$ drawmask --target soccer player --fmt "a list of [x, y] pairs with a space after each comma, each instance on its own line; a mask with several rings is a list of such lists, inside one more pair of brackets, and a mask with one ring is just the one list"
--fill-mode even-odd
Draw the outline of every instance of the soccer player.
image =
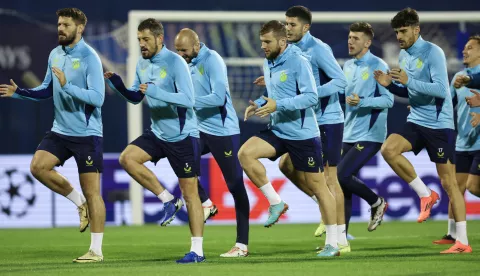
[[251, 101], [245, 112], [245, 120], [254, 115], [261, 117], [270, 116], [270, 126], [268, 130], [262, 132], [251, 138], [239, 149], [239, 160], [244, 170], [253, 183], [261, 190], [270, 203], [269, 216], [264, 226], [269, 227], [276, 223], [281, 215], [288, 210], [288, 206], [279, 196], [267, 178], [265, 168], [258, 159], [267, 158], [274, 160], [286, 153], [290, 154], [295, 170], [299, 177], [305, 178], [307, 187], [319, 198], [322, 214], [325, 220], [327, 233], [326, 244], [322, 252], [317, 255], [323, 257], [331, 257], [339, 255], [336, 236], [337, 232], [335, 205], [335, 199], [329, 191], [325, 181], [323, 173], [322, 152], [318, 126], [313, 108], [318, 102], [317, 90], [310, 63], [297, 46], [287, 44], [287, 35], [285, 25], [278, 21], [273, 20], [263, 25], [260, 31], [261, 44], [266, 56], [263, 67], [268, 97], [264, 96], [255, 102]]
[[[248, 257], [249, 212], [250, 208], [249, 201], [243, 180], [243, 171], [238, 160], [238, 151], [240, 147], [240, 131], [237, 117], [233, 106], [228, 83], [227, 68], [221, 56], [215, 51], [208, 48], [205, 44], [200, 42], [198, 35], [192, 29], [182, 29], [175, 38], [175, 46], [177, 53], [183, 57], [190, 67], [195, 93], [195, 102], [194, 107], [196, 112], [200, 134], [200, 151], [202, 155], [211, 152], [221, 170], [235, 203], [237, 226], [237, 234], [236, 243], [229, 252], [219, 255], [223, 257]], [[204, 220], [216, 209], [201, 186], [199, 186], [200, 197], [204, 210]]]
[[[455, 79], [454, 86], [457, 88], [461, 88], [459, 87], [465, 86], [469, 88], [480, 89], [480, 73], [475, 73], [477, 74], [461, 75], [456, 77]], [[477, 91], [472, 89], [469, 91], [475, 94], [473, 95], [469, 94], [466, 98], [467, 103], [472, 107], [480, 107], [480, 93]]]
[[186, 203], [191, 233], [191, 251], [176, 263], [195, 263], [205, 261], [203, 250], [203, 230], [204, 224], [201, 203], [198, 195], [197, 178], [200, 174], [199, 133], [197, 127], [197, 120], [193, 110], [194, 100], [194, 93], [192, 81], [188, 66], [182, 57], [164, 47], [164, 29], [162, 24], [154, 19], [150, 18], [139, 23], [137, 35], [141, 51], [142, 57], [137, 64], [135, 80], [131, 88], [127, 89], [119, 76], [110, 72], [104, 74], [110, 87], [122, 95], [131, 103], [139, 104], [145, 97], [150, 108], [151, 114], [151, 130], [147, 130], [144, 134], [127, 146], [120, 156], [120, 163], [123, 167], [136, 181], [156, 195], [164, 204], [165, 217], [160, 224], [164, 226], [168, 224], [183, 205], [182, 201], [169, 193], [159, 182], [154, 173], [144, 166], [145, 162], [150, 161], [156, 163], [162, 158], [167, 158], [179, 180], [179, 185]]
[[346, 100], [345, 119], [345, 130], [343, 138], [343, 156], [338, 167], [338, 175], [345, 198], [345, 220], [339, 227], [339, 232], [345, 230], [345, 223], [347, 229], [351, 217], [352, 203], [352, 193], [366, 200], [371, 207], [371, 218], [367, 231], [373, 231], [381, 222], [387, 207], [385, 200], [376, 194], [361, 180], [355, 176], [358, 172], [380, 149], [386, 137], [387, 131], [387, 120], [388, 108], [393, 107], [393, 95], [384, 87], [378, 84], [373, 76], [374, 70], [388, 71], [388, 66], [384, 61], [371, 53], [369, 49], [371, 45], [374, 34], [372, 26], [364, 21], [351, 24], [348, 39], [348, 45], [349, 55], [354, 58], [346, 62], [343, 69], [348, 83], [345, 93]]
[[409, 7], [397, 13], [391, 21], [391, 26], [395, 31], [401, 50], [399, 57], [400, 68], [393, 69], [387, 74], [379, 70], [375, 71], [375, 77], [380, 84], [386, 87], [394, 94], [409, 98], [411, 110], [403, 131], [398, 134], [391, 134], [380, 149], [384, 158], [398, 176], [408, 183], [415, 191], [421, 199], [420, 214], [417, 221], [420, 223], [426, 220], [430, 215], [431, 209], [440, 197], [436, 192], [429, 189], [417, 175], [411, 163], [401, 153], [412, 151], [417, 154], [426, 147], [431, 161], [435, 163], [440, 180], [449, 197], [456, 223], [457, 237], [457, 243], [444, 253], [472, 252], [467, 240], [465, 202], [456, 181], [455, 174], [455, 148], [454, 144], [456, 137], [454, 129], [452, 100], [449, 89], [445, 55], [442, 49], [433, 43], [423, 40], [420, 34], [419, 18], [417, 12]]
[[[480, 184], [480, 137], [475, 125], [472, 126], [469, 118], [473, 112], [480, 113], [480, 108], [470, 108], [464, 98], [470, 95], [470, 91], [467, 87], [458, 85], [457, 81], [460, 77], [471, 74], [480, 73], [480, 36], [471, 36], [463, 49], [463, 61], [466, 68], [456, 74], [450, 86], [452, 98], [457, 99], [457, 126], [456, 155], [456, 177], [459, 189], [462, 195], [464, 194], [466, 189], [477, 195], [479, 194]], [[455, 221], [451, 207], [449, 205], [448, 233], [441, 239], [433, 242], [435, 244], [454, 244], [457, 238]]]
[[[326, 167], [325, 174], [328, 186], [330, 190], [335, 196], [337, 208], [337, 218], [343, 220], [344, 215], [343, 208], [343, 194], [337, 178], [337, 166], [341, 157], [342, 141], [344, 125], [344, 115], [340, 105], [338, 93], [344, 90], [347, 84], [346, 80], [341, 68], [333, 55], [331, 48], [325, 43], [311, 35], [309, 31], [312, 21], [312, 14], [308, 8], [301, 6], [293, 6], [286, 11], [286, 18], [287, 38], [289, 42], [299, 47], [305, 54], [310, 56], [310, 60], [316, 84], [317, 91], [319, 98], [319, 102], [316, 108], [316, 117], [320, 129], [323, 153], [323, 165]], [[279, 166], [281, 170], [299, 189], [303, 191], [309, 196], [318, 204], [318, 199], [308, 187], [303, 178], [298, 178], [295, 172], [290, 155], [286, 154], [281, 158]], [[315, 232], [315, 236], [321, 236], [325, 231], [325, 226], [322, 221]], [[260, 79], [255, 82], [259, 83]]]
[[[32, 89], [24, 89], [19, 87], [10, 79], [11, 85], [0, 85], [0, 96], [37, 101], [53, 98], [54, 104], [54, 120], [52, 129], [46, 135], [38, 146], [31, 163], [30, 168], [31, 172], [35, 178], [51, 190], [68, 198], [77, 206], [80, 217], [80, 232], [84, 232], [90, 222], [91, 230], [91, 243], [89, 251], [84, 255], [73, 260], [78, 263], [97, 262], [103, 261], [102, 246], [105, 218], [105, 207], [100, 192], [100, 174], [103, 169], [103, 147], [101, 110], [104, 100], [104, 94], [103, 71], [100, 59], [96, 52], [83, 40], [82, 35], [88, 19], [81, 10], [74, 8], [65, 8], [57, 11], [58, 21], [58, 38], [59, 46], [53, 49], [49, 55], [46, 75], [42, 85]], [[73, 156], [76, 161], [83, 195], [73, 188], [69, 181], [55, 170], [55, 166], [61, 166]]]

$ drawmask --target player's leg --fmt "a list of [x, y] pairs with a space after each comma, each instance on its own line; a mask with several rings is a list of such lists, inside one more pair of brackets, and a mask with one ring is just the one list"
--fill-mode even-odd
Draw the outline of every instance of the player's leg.
[[160, 224], [164, 226], [168, 225], [175, 217], [176, 213], [180, 210], [183, 205], [183, 203], [180, 198], [175, 197], [166, 189], [162, 186], [153, 172], [144, 165], [145, 162], [150, 161], [155, 163], [165, 156], [162, 146], [162, 141], [155, 136], [152, 131], [148, 131], [135, 140], [121, 153], [119, 161], [122, 166], [129, 175], [145, 188], [153, 193], [164, 203], [163, 210], [164, 216]]
[[291, 160], [290, 156], [287, 152], [286, 154], [282, 155], [279, 162], [279, 168], [280, 170], [290, 181], [292, 183], [299, 189], [303, 192], [310, 197], [318, 204], [318, 200], [311, 190], [309, 189], [307, 185], [303, 174], [298, 174], [295, 169]]
[[103, 141], [102, 137], [92, 136], [87, 137], [79, 137], [71, 138], [67, 145], [68, 149], [72, 152], [77, 164], [81, 188], [87, 200], [89, 213], [91, 236], [91, 244], [88, 252], [84, 255], [74, 260], [74, 262], [80, 263], [99, 262], [103, 261], [102, 245], [106, 212], [103, 199], [101, 195], [100, 186], [100, 176], [103, 171]]
[[[456, 173], [456, 179], [460, 190], [463, 195], [466, 188], [470, 170], [472, 166], [473, 158], [468, 152], [458, 152], [457, 150], [456, 155], [455, 165]], [[456, 239], [456, 227], [451, 205], [449, 201], [448, 214], [448, 232], [441, 239], [433, 241], [434, 244], [454, 244]]]
[[288, 210], [288, 205], [280, 199], [281, 198], [275, 190], [267, 177], [265, 168], [261, 162], [257, 159], [264, 158], [270, 158], [275, 159], [286, 152], [281, 140], [270, 131], [266, 131], [252, 137], [243, 144], [238, 153], [239, 161], [243, 169], [252, 182], [259, 188], [268, 200], [270, 205], [268, 218], [264, 225], [266, 227], [270, 227], [276, 223], [282, 214]]
[[412, 165], [402, 154], [405, 152], [412, 151], [417, 155], [425, 146], [425, 141], [429, 138], [422, 133], [429, 130], [428, 129], [409, 122], [407, 122], [404, 127], [402, 134], [391, 134], [384, 143], [381, 149], [381, 153], [385, 160], [395, 172], [400, 177], [410, 185], [420, 198], [421, 201], [420, 212], [417, 222], [421, 223], [427, 219], [430, 215], [431, 209], [440, 196], [434, 191], [432, 191], [427, 187], [416, 173]]
[[[343, 247], [347, 244], [343, 242], [343, 236], [346, 235], [344, 201], [344, 196], [337, 175], [337, 165], [340, 163], [342, 155], [342, 145], [344, 126], [343, 122], [338, 124], [321, 125], [322, 140], [323, 160], [325, 168], [326, 183], [329, 189], [335, 198], [338, 230], [337, 238], [342, 241], [340, 244], [344, 250], [349, 250]], [[323, 228], [321, 224], [317, 229], [316, 233], [320, 232]]]
[[200, 176], [200, 164], [201, 156], [199, 138], [189, 136], [182, 140], [177, 142], [162, 142], [162, 146], [172, 168], [179, 179], [179, 183], [182, 194], [186, 204], [191, 234], [191, 245], [190, 252], [185, 255], [182, 259], [177, 260], [177, 263], [195, 263], [205, 261], [203, 249], [203, 241], [204, 219], [200, 198], [198, 192], [198, 176]]
[[474, 155], [472, 164], [469, 176], [467, 182], [467, 188], [469, 192], [478, 197], [480, 197], [480, 151], [476, 151], [472, 153], [474, 154]]
[[[381, 143], [367, 142], [360, 142], [355, 143], [354, 147], [346, 154], [340, 163], [338, 176], [343, 189], [352, 193], [362, 198], [371, 206], [371, 219], [368, 228], [369, 232], [375, 230], [377, 226], [381, 224], [385, 212], [387, 207], [387, 204], [384, 199], [380, 197], [375, 193], [360, 179], [356, 175], [361, 168], [377, 153], [381, 146]], [[350, 220], [350, 218], [346, 218], [346, 222]]]
[[234, 200], [236, 217], [236, 228], [237, 232], [236, 239], [236, 243], [229, 252], [221, 255], [221, 257], [244, 257], [248, 256], [249, 226], [249, 218], [250, 206], [248, 197], [243, 180], [243, 171], [238, 159], [238, 153], [240, 146], [240, 135], [225, 136], [223, 137], [205, 134], [206, 139], [209, 146], [212, 150], [212, 154], [220, 168], [228, 188]]
[[76, 205], [80, 219], [80, 224], [79, 228], [80, 232], [84, 232], [89, 225], [88, 208], [84, 195], [76, 190], [63, 175], [54, 170], [55, 166], [63, 165], [63, 163], [73, 155], [65, 146], [61, 137], [52, 132], [48, 132], [38, 147], [31, 162], [30, 169], [33, 176], [51, 190], [66, 197]]
[[[198, 187], [199, 195], [202, 205], [204, 216], [204, 221], [206, 222], [209, 218], [214, 216], [218, 213], [218, 209], [217, 208], [210, 199], [209, 195], [207, 193], [203, 187], [200, 182], [200, 179], [197, 180], [198, 184]], [[207, 154], [211, 152], [207, 142], [206, 134], [202, 132], [200, 132], [200, 140], [199, 152], [201, 152], [201, 155]]]

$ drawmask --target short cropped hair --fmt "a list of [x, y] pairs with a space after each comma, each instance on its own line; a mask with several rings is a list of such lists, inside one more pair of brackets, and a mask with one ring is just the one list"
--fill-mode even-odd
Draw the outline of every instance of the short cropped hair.
[[76, 8], [65, 8], [57, 10], [56, 15], [57, 13], [57, 17], [68, 17], [72, 18], [76, 25], [86, 25], [87, 23], [87, 18], [86, 16], [80, 9]]
[[405, 8], [394, 16], [391, 21], [391, 27], [395, 29], [397, 28], [415, 26], [419, 26], [420, 23], [419, 18], [417, 11], [411, 8]]
[[150, 30], [151, 33], [156, 37], [161, 36], [159, 35], [164, 35], [164, 30], [163, 25], [159, 21], [152, 18], [148, 18], [140, 23], [138, 27], [138, 31]]
[[356, 22], [352, 24], [351, 24], [349, 28], [350, 31], [353, 32], [361, 32], [365, 34], [365, 35], [369, 37], [369, 39], [373, 39], [374, 35], [374, 32], [372, 27], [369, 23], [365, 22]]
[[260, 35], [264, 35], [272, 31], [275, 37], [276, 38], [286, 38], [287, 34], [286, 33], [286, 29], [285, 25], [281, 22], [277, 20], [273, 20], [264, 24], [260, 30]]
[[288, 17], [296, 17], [301, 21], [306, 24], [310, 24], [311, 26], [312, 20], [312, 15], [311, 11], [307, 8], [303, 6], [293, 6], [287, 10], [285, 15]]

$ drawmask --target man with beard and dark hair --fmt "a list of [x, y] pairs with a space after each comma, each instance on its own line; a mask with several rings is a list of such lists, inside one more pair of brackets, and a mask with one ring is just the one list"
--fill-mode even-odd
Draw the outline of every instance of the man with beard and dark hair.
[[[175, 47], [179, 55], [183, 57], [190, 67], [195, 93], [195, 107], [200, 135], [200, 151], [202, 155], [211, 152], [221, 170], [235, 203], [237, 226], [237, 236], [236, 243], [229, 252], [219, 255], [223, 257], [248, 257], [249, 213], [250, 209], [248, 196], [243, 181], [243, 172], [238, 160], [238, 152], [240, 145], [240, 132], [238, 120], [232, 101], [230, 93], [226, 66], [221, 56], [215, 51], [208, 48], [205, 44], [200, 42], [197, 34], [192, 29], [182, 29], [175, 38]], [[206, 194], [201, 185], [198, 185], [199, 192], [204, 214], [205, 221], [218, 210]]]
[[139, 104], [145, 98], [150, 108], [151, 114], [151, 128], [127, 146], [120, 156], [120, 163], [127, 172], [139, 183], [158, 197], [164, 204], [162, 226], [168, 225], [174, 218], [183, 205], [182, 200], [174, 196], [160, 184], [154, 173], [143, 164], [150, 161], [156, 164], [161, 158], [167, 158], [179, 180], [179, 185], [186, 203], [191, 233], [191, 251], [176, 263], [195, 263], [205, 261], [203, 249], [203, 232], [204, 224], [202, 208], [198, 193], [197, 178], [200, 174], [200, 167], [199, 134], [196, 115], [193, 109], [195, 100], [192, 80], [188, 66], [184, 59], [164, 46], [164, 30], [162, 24], [155, 19], [149, 18], [139, 23], [137, 35], [142, 57], [137, 63], [136, 72], [136, 77], [132, 86], [127, 89], [119, 75], [107, 71], [104, 75], [109, 86], [120, 94], [133, 104]]
[[433, 206], [439, 199], [439, 194], [427, 187], [417, 174], [413, 166], [403, 153], [411, 151], [415, 154], [426, 148], [431, 161], [435, 163], [440, 181], [450, 200], [452, 211], [456, 221], [457, 241], [450, 249], [440, 252], [450, 254], [472, 252], [467, 236], [465, 200], [458, 186], [455, 174], [455, 143], [456, 137], [453, 112], [452, 99], [449, 87], [445, 53], [440, 47], [423, 39], [420, 34], [420, 27], [419, 16], [414, 9], [406, 8], [395, 15], [391, 22], [391, 26], [394, 30], [401, 49], [399, 56], [399, 62], [400, 68], [391, 69], [388, 73], [378, 70], [373, 73], [377, 81], [395, 95], [408, 98], [411, 107], [410, 112], [403, 130], [399, 133], [391, 134], [382, 145], [381, 152], [385, 160], [399, 177], [409, 184], [420, 198], [420, 212], [417, 222], [421, 223], [429, 217]]
[[[91, 230], [91, 244], [89, 252], [73, 261], [80, 263], [103, 261], [102, 243], [105, 219], [105, 207], [100, 192], [100, 174], [103, 169], [103, 150], [101, 108], [104, 101], [104, 94], [103, 71], [100, 59], [96, 52], [83, 40], [82, 36], [87, 19], [83, 12], [75, 8], [65, 8], [57, 11], [58, 21], [58, 38], [60, 46], [56, 47], [49, 55], [46, 76], [42, 84], [34, 89], [23, 89], [19, 87], [11, 80], [11, 85], [0, 85], [0, 97], [10, 97], [19, 99], [38, 100], [53, 98], [54, 102], [54, 117], [53, 128], [46, 135], [39, 145], [31, 162], [31, 171], [35, 178], [55, 192], [68, 198], [77, 206], [80, 217], [80, 232], [84, 232], [90, 222]], [[54, 170], [54, 166], [62, 166], [72, 155], [77, 163], [81, 186], [84, 196], [72, 187], [68, 180]]]
[[274, 160], [286, 153], [289, 153], [298, 177], [303, 177], [307, 186], [323, 205], [321, 211], [327, 228], [325, 249], [317, 255], [321, 257], [331, 257], [340, 255], [337, 245], [336, 210], [335, 199], [328, 189], [323, 173], [322, 148], [319, 129], [314, 109], [318, 102], [317, 90], [310, 62], [298, 47], [287, 43], [287, 33], [285, 25], [278, 21], [274, 20], [263, 25], [260, 31], [261, 46], [264, 51], [266, 58], [263, 65], [266, 94], [255, 102], [251, 101], [245, 112], [244, 121], [254, 115], [261, 117], [270, 116], [270, 128], [249, 139], [239, 150], [239, 160], [244, 170], [253, 183], [260, 189], [270, 203], [269, 215], [264, 227], [271, 227], [279, 220], [280, 216], [288, 210], [288, 206], [280, 197], [267, 178], [265, 168], [258, 159], [265, 158]]

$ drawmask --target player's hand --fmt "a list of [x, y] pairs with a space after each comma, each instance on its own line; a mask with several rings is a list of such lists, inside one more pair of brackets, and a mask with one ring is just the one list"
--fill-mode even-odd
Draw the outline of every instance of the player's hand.
[[267, 101], [267, 103], [263, 106], [260, 108], [256, 110], [255, 115], [256, 115], [262, 118], [267, 116], [272, 113], [275, 112], [277, 107], [276, 102], [274, 99], [263, 96], [262, 97], [263, 99]]
[[261, 76], [257, 78], [253, 83], [254, 84], [258, 86], [266, 86], [264, 78], [264, 76]]
[[104, 73], [104, 78], [107, 79], [111, 78], [115, 73], [108, 71]]
[[472, 92], [474, 95], [470, 97], [467, 97], [465, 98], [467, 103], [470, 107], [479, 107], [480, 105], [480, 93], [475, 90], [471, 89], [470, 92]]
[[10, 85], [6, 84], [1, 84], [0, 87], [0, 97], [12, 97], [18, 87], [12, 79], [10, 79]]
[[353, 93], [351, 94], [353, 95], [346, 97], [346, 103], [352, 106], [356, 106], [360, 103], [360, 99], [358, 95], [359, 94]]
[[480, 121], [480, 113], [470, 112], [470, 116], [472, 116], [472, 120], [471, 118], [470, 123], [472, 126], [473, 127], [477, 127], [479, 125]]
[[391, 70], [390, 70], [389, 74], [393, 80], [394, 80], [404, 85], [406, 85], [408, 81], [408, 76], [405, 70], [403, 70], [399, 68], [395, 68]]
[[379, 70], [375, 70], [374, 73], [374, 77], [377, 82], [381, 85], [385, 87], [389, 86], [392, 82], [392, 77], [389, 75], [384, 73], [383, 71]]
[[251, 100], [249, 100], [249, 104], [251, 104], [246, 108], [244, 117], [244, 121], [245, 121], [250, 117], [254, 115], [258, 107], [256, 103]]
[[457, 90], [458, 89], [464, 86], [469, 85], [467, 84], [471, 81], [469, 76], [464, 75], [460, 75], [456, 77], [454, 81], [454, 86]]
[[66, 78], [64, 72], [62, 71], [57, 67], [52, 67], [52, 70], [55, 75], [58, 79], [60, 83], [61, 87], [63, 87], [66, 83]]
[[411, 110], [411, 105], [408, 105], [407, 108], [410, 113]]
[[145, 94], [148, 88], [148, 84], [144, 83], [146, 84], [140, 84], [139, 89], [143, 94]]

